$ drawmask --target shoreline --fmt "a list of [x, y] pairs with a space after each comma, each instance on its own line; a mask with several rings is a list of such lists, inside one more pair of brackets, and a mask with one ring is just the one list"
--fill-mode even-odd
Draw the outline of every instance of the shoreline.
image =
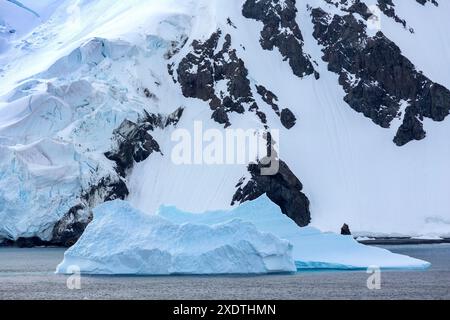
[[419, 239], [404, 237], [381, 237], [379, 238], [375, 237], [369, 240], [357, 240], [359, 243], [367, 245], [416, 245], [439, 244], [450, 244], [450, 238], [434, 239]]
[[[418, 239], [407, 237], [372, 237], [367, 240], [358, 240], [356, 237], [355, 240], [361, 244], [368, 245], [417, 245], [440, 244], [450, 244], [450, 238], [434, 239]], [[19, 241], [3, 240], [0, 244], [0, 248], [55, 248], [68, 249], [69, 247], [65, 246], [57, 245], [49, 243], [51, 242], [39, 241], [23, 241], [23, 239], [19, 239]]]

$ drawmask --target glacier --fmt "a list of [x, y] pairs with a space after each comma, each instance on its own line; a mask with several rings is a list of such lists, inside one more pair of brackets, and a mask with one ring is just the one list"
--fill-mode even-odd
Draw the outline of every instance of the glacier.
[[57, 273], [71, 273], [75, 265], [83, 274], [156, 275], [185, 274], [255, 274], [292, 272], [296, 270], [292, 254], [292, 245], [286, 240], [282, 240], [268, 233], [259, 232], [252, 223], [235, 220], [213, 225], [187, 223], [183, 224], [176, 224], [156, 215], [149, 215], [136, 210], [127, 202], [116, 200], [98, 206], [94, 211], [94, 219], [76, 244], [65, 252], [63, 261], [57, 268]]
[[[39, 235], [44, 239], [51, 237], [53, 225], [52, 221], [57, 221], [73, 204], [71, 199], [82, 187], [80, 176], [88, 175], [91, 171], [88, 160], [74, 149], [74, 145], [51, 139], [43, 139], [31, 144], [8, 147], [0, 146], [0, 236], [5, 236], [14, 239], [17, 234], [26, 237], [32, 237]], [[44, 224], [35, 224], [34, 221], [42, 221]], [[34, 212], [32, 217], [25, 213]]]
[[[193, 121], [202, 121], [206, 129], [224, 130], [222, 126], [212, 120], [210, 106], [203, 100], [183, 96], [175, 69], [170, 76], [167, 65], [177, 66], [193, 50], [192, 41], [207, 41], [219, 28], [222, 32], [221, 42], [230, 34], [232, 48], [245, 64], [252, 93], [262, 112], [266, 113], [267, 127], [280, 129], [280, 156], [301, 181], [310, 203], [313, 231], [338, 231], [344, 222], [349, 224], [355, 235], [372, 236], [401, 235], [417, 237], [448, 237], [450, 233], [450, 166], [449, 121], [435, 122], [427, 118], [423, 120], [427, 133], [426, 139], [398, 147], [392, 143], [392, 138], [402, 121], [402, 113], [393, 121], [390, 128], [381, 128], [350, 108], [344, 101], [345, 91], [339, 86], [339, 78], [323, 60], [322, 48], [313, 37], [314, 27], [308, 7], [319, 7], [336, 16], [348, 15], [334, 1], [314, 0], [296, 1], [298, 24], [304, 39], [304, 54], [309, 56], [321, 78], [295, 76], [278, 49], [264, 50], [260, 43], [262, 22], [242, 16], [243, 0], [185, 0], [132, 0], [128, 1], [22, 0], [23, 4], [40, 14], [41, 20], [6, 0], [0, 3], [0, 238], [15, 240], [22, 237], [38, 237], [43, 240], [52, 240], [53, 227], [74, 208], [85, 205], [82, 219], [88, 220], [91, 209], [106, 199], [94, 189], [104, 180], [125, 183], [130, 193], [125, 197], [135, 208], [148, 213], [155, 212], [163, 204], [172, 204], [181, 210], [196, 213], [214, 210], [230, 210], [237, 183], [249, 174], [246, 165], [225, 166], [217, 165], [177, 166], [170, 159], [172, 127], [157, 128], [151, 133], [162, 150], [130, 168], [122, 178], [115, 170], [115, 164], [103, 155], [114, 147], [113, 132], [125, 120], [136, 121], [145, 112], [166, 116], [182, 106], [185, 111], [177, 127], [193, 132]], [[429, 3], [422, 5], [415, 1], [394, 1], [397, 15], [406, 20], [413, 33], [383, 13], [381, 17], [383, 33], [396, 44], [417, 69], [431, 79], [449, 88], [450, 76], [439, 62], [448, 61], [450, 46], [448, 13], [450, 9], [449, 1], [440, 1], [439, 7]], [[274, 92], [281, 108], [289, 107], [299, 121], [289, 130], [280, 125], [279, 117], [257, 92], [256, 86], [264, 85]], [[245, 110], [244, 114], [230, 113], [231, 128], [265, 128], [255, 114]], [[225, 89], [222, 82], [213, 88], [217, 95]], [[365, 0], [366, 5], [376, 5], [376, 0]], [[419, 50], [416, 43], [422, 43], [427, 50]], [[91, 191], [97, 195], [86, 200]], [[354, 261], [342, 261], [344, 266]]]
[[323, 233], [312, 227], [300, 228], [290, 219], [281, 214], [280, 208], [264, 196], [232, 210], [208, 212], [197, 214], [184, 212], [172, 206], [164, 206], [155, 214], [146, 214], [135, 209], [127, 202], [118, 200], [100, 205], [94, 211], [94, 219], [76, 244], [65, 252], [64, 260], [57, 268], [56, 273], [72, 273], [75, 266], [84, 274], [131, 274], [154, 275], [183, 274], [259, 274], [314, 269], [329, 269], [352, 270], [373, 267], [389, 269], [426, 269], [431, 265], [427, 262], [398, 254], [391, 253], [387, 250], [360, 244], [350, 236], [343, 236], [331, 233]]

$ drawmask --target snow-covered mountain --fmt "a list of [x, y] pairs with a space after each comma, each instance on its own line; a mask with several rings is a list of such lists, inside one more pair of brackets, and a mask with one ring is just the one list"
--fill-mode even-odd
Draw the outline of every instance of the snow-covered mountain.
[[[311, 225], [323, 230], [338, 231], [344, 222], [359, 234], [450, 235], [450, 118], [450, 74], [447, 66], [450, 56], [449, 1], [421, 0], [146, 0], [67, 0], [22, 1], [22, 7], [8, 1], [0, 1], [0, 238], [36, 243], [42, 240], [69, 246], [79, 237], [92, 218], [92, 209], [100, 203], [115, 199], [128, 199], [136, 208], [152, 214], [164, 203], [192, 212], [230, 208], [265, 194], [300, 226]], [[175, 143], [171, 137], [184, 128], [194, 135], [199, 122], [205, 130], [245, 129], [280, 130], [276, 140], [281, 167], [276, 175], [261, 175], [261, 164], [176, 164], [171, 156]]]

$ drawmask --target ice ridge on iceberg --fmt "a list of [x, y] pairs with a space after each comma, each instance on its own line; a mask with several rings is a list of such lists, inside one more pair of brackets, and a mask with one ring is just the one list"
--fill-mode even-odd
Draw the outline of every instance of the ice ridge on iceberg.
[[256, 200], [245, 203], [230, 211], [214, 211], [197, 214], [181, 211], [175, 207], [163, 206], [159, 209], [158, 215], [174, 223], [180, 224], [185, 223], [191, 223], [212, 225], [236, 219], [252, 223], [259, 230], [263, 232], [269, 232], [281, 239], [287, 239], [293, 246], [293, 256], [298, 270], [311, 269], [364, 269], [374, 266], [385, 269], [424, 269], [430, 266], [428, 262], [391, 252], [382, 248], [367, 246], [359, 243], [351, 236], [344, 236], [329, 232], [324, 233], [317, 229], [312, 227], [299, 228], [295, 223], [281, 212], [280, 208], [264, 195]]
[[292, 245], [286, 240], [279, 239], [271, 234], [258, 231], [251, 223], [238, 220], [212, 225], [187, 223], [183, 224], [176, 224], [156, 215], [148, 215], [133, 208], [128, 202], [117, 200], [103, 204], [94, 209], [94, 219], [77, 243], [65, 253], [64, 260], [57, 268], [57, 273], [70, 273], [74, 266], [78, 267], [83, 274], [118, 274], [159, 275], [182, 274], [256, 274], [290, 272], [295, 272], [296, 268], [292, 256]]

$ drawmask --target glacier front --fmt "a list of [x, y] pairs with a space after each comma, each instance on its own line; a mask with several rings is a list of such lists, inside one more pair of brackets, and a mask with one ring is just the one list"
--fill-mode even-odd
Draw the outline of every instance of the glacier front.
[[150, 215], [133, 208], [129, 202], [117, 200], [100, 205], [94, 211], [94, 219], [75, 246], [66, 251], [63, 262], [57, 267], [57, 273], [72, 273], [74, 266], [79, 268], [82, 274], [129, 274], [152, 275], [188, 274], [260, 274], [286, 272], [308, 269], [359, 269], [373, 267], [396, 269], [426, 269], [430, 264], [424, 261], [392, 253], [387, 250], [360, 244], [350, 236], [343, 236], [331, 233], [323, 233], [312, 227], [300, 228], [290, 219], [281, 213], [279, 207], [272, 203], [265, 195], [258, 199], [228, 211], [218, 211], [195, 214], [181, 211], [175, 207], [162, 206], [156, 214]]

